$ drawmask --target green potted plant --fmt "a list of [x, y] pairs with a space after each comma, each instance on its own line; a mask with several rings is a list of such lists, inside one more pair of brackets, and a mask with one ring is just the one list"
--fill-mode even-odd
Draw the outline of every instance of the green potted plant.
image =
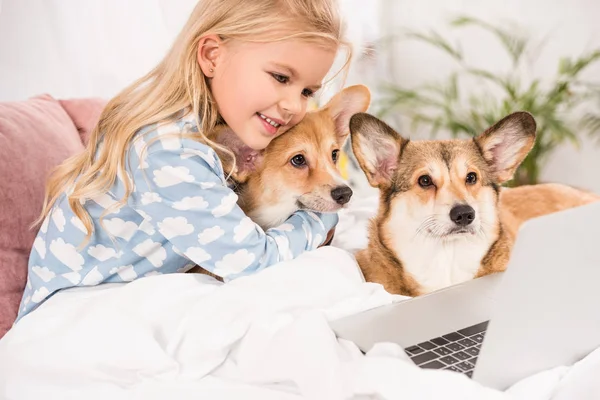
[[[584, 134], [600, 136], [600, 84], [582, 80], [582, 71], [600, 60], [600, 49], [573, 59], [565, 57], [558, 60], [556, 76], [552, 79], [535, 78], [525, 81], [522, 72], [526, 59], [530, 59], [534, 47], [528, 37], [519, 33], [518, 29], [509, 29], [467, 16], [461, 16], [450, 21], [451, 28], [472, 26], [488, 31], [499, 41], [511, 61], [510, 70], [504, 73], [497, 73], [469, 65], [466, 61], [460, 46], [454, 45], [435, 30], [428, 33], [409, 32], [404, 36], [408, 39], [417, 40], [435, 47], [455, 60], [458, 68], [449, 72], [444, 81], [427, 82], [415, 88], [408, 88], [393, 84], [384, 85], [381, 100], [377, 103], [378, 115], [384, 119], [390, 112], [399, 112], [410, 120], [413, 129], [420, 125], [430, 127], [432, 136], [441, 130], [449, 132], [453, 137], [476, 135], [509, 113], [520, 110], [529, 111], [534, 115], [538, 125], [536, 144], [509, 184], [513, 186], [538, 183], [542, 167], [556, 148], [567, 141], [577, 146]], [[463, 83], [465, 79], [474, 79], [482, 85], [471, 85], [472, 89], [466, 90]], [[595, 96], [597, 103], [591, 101]]]

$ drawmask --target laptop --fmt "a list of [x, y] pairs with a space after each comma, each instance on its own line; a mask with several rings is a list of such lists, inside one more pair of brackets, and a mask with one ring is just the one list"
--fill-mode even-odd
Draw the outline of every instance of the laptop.
[[555, 213], [528, 221], [520, 228], [506, 271], [486, 276], [440, 290], [432, 293], [331, 321], [331, 326], [338, 337], [352, 341], [365, 353], [377, 342], [393, 342], [401, 345], [414, 363], [423, 368], [445, 369], [465, 374], [484, 385], [503, 391], [520, 380], [538, 372], [558, 366], [573, 364], [600, 346], [600, 206], [600, 202]]

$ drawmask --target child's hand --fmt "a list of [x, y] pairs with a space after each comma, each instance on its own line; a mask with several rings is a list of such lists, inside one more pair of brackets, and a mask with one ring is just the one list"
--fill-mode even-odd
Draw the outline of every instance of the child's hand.
[[339, 217], [337, 212], [333, 213], [316, 213], [319, 217], [323, 223], [326, 230], [334, 229], [338, 223], [339, 221]]

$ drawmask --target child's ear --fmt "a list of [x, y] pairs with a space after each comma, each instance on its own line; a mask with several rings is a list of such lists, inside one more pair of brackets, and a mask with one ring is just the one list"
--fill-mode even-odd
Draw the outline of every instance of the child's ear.
[[218, 35], [208, 35], [201, 38], [198, 44], [197, 55], [197, 61], [201, 68], [204, 75], [210, 78], [214, 77], [216, 68], [217, 68], [219, 58], [224, 49], [221, 40]]
[[239, 183], [243, 183], [247, 181], [250, 175], [257, 170], [261, 166], [263, 159], [263, 155], [262, 151], [252, 149], [243, 143], [235, 133], [228, 127], [224, 125], [219, 127], [212, 137], [215, 142], [229, 149], [234, 153], [236, 163], [235, 168], [233, 168], [230, 156], [219, 151], [217, 152], [223, 163], [226, 175], [230, 173], [234, 180]]
[[333, 118], [339, 146], [343, 146], [350, 132], [349, 123], [352, 116], [357, 113], [365, 112], [369, 108], [371, 98], [369, 89], [363, 85], [354, 85], [344, 89], [333, 97], [323, 108], [328, 111], [330, 116]]
[[475, 139], [481, 150], [485, 160], [492, 168], [497, 183], [503, 183], [511, 179], [518, 168], [534, 145], [536, 134], [536, 123], [532, 115], [526, 112], [516, 112], [507, 116], [489, 128]]
[[359, 113], [352, 116], [349, 124], [351, 135], [351, 141], [354, 154], [361, 168], [364, 172], [371, 186], [383, 189], [391, 186], [395, 173], [398, 169], [398, 165], [402, 150], [408, 141], [400, 136], [397, 132], [385, 123], [374, 116], [364, 113]]

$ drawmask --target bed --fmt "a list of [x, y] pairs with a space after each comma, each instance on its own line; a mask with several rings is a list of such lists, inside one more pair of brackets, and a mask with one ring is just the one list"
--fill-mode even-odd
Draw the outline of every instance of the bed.
[[255, 275], [223, 284], [206, 275], [190, 274], [155, 275], [126, 284], [107, 284], [89, 288], [73, 288], [59, 293], [23, 319], [0, 341], [0, 397], [4, 399], [230, 399], [438, 399], [590, 399], [600, 397], [600, 351], [595, 351], [575, 365], [558, 367], [526, 378], [503, 393], [484, 387], [462, 375], [448, 371], [420, 369], [409, 361], [402, 348], [392, 343], [379, 343], [364, 355], [352, 342], [337, 339], [328, 324], [329, 320], [405, 299], [401, 296], [389, 294], [378, 284], [364, 282], [352, 253], [366, 244], [366, 225], [379, 203], [375, 195], [353, 200], [350, 207], [342, 212], [333, 244], [305, 254], [295, 260], [281, 263]]

